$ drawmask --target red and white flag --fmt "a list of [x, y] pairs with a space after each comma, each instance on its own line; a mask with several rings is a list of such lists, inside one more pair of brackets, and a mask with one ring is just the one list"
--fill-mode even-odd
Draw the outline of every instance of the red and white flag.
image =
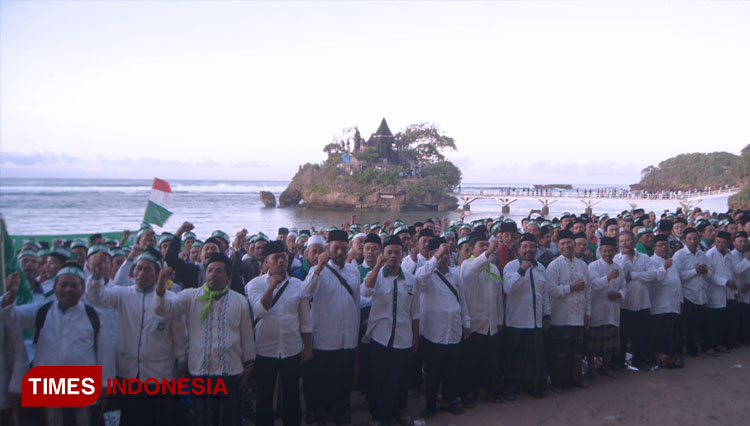
[[172, 191], [168, 182], [155, 177], [143, 221], [144, 224], [155, 224], [161, 228], [172, 213], [165, 207], [172, 203]]

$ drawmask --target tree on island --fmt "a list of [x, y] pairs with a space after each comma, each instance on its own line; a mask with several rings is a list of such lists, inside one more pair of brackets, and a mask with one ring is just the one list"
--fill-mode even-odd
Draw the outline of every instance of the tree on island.
[[429, 164], [445, 161], [445, 157], [442, 152], [447, 149], [456, 150], [455, 140], [448, 136], [440, 133], [439, 127], [432, 123], [420, 123], [410, 125], [404, 130], [395, 134], [396, 144], [396, 149], [406, 147], [410, 159], [421, 162], [425, 162]]

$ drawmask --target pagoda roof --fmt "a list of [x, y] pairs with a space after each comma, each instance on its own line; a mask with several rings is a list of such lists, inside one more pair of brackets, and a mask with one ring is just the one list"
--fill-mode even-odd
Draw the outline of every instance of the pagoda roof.
[[374, 135], [383, 136], [393, 136], [393, 135], [390, 130], [385, 119], [386, 118], [383, 118], [378, 129], [377, 130], [374, 134]]

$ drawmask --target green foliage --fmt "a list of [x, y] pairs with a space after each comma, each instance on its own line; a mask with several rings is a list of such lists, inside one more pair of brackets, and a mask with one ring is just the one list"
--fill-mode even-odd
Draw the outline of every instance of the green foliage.
[[733, 163], [730, 172], [732, 177], [738, 185], [745, 186], [750, 186], [750, 144], [741, 150], [741, 156]]
[[376, 180], [377, 172], [373, 167], [367, 167], [358, 173], [354, 173], [351, 177], [355, 182], [362, 184], [369, 184]]
[[750, 209], [750, 187], [745, 186], [735, 195], [730, 198], [729, 202], [731, 208], [735, 209], [739, 209], [746, 210]]
[[395, 136], [397, 150], [406, 147], [410, 158], [415, 161], [433, 163], [446, 160], [442, 152], [446, 149], [456, 150], [456, 145], [454, 139], [445, 135], [441, 134], [439, 129], [435, 124], [429, 123], [419, 123], [410, 125], [403, 132], [398, 132]]
[[368, 147], [363, 151], [359, 152], [354, 155], [359, 160], [363, 162], [372, 162], [378, 159], [378, 153], [376, 149], [372, 147]]
[[381, 169], [377, 176], [377, 182], [381, 185], [395, 185], [397, 182], [399, 177], [399, 173], [403, 172], [403, 168], [399, 166], [389, 166]]
[[436, 163], [428, 165], [425, 169], [425, 175], [429, 178], [434, 179], [435, 183], [445, 189], [459, 185], [461, 181], [462, 173], [454, 164], [449, 161], [441, 161]]
[[390, 185], [394, 185], [398, 182], [399, 174], [404, 170], [399, 166], [387, 166], [378, 168], [372, 167], [366, 167], [361, 172], [353, 174], [351, 178], [354, 182], [365, 185], [370, 185], [374, 183], [385, 186]]
[[733, 177], [732, 166], [739, 157], [726, 152], [716, 152], [712, 153], [698, 153], [682, 154], [663, 161], [656, 167], [650, 166], [642, 170], [642, 180], [633, 188], [651, 191], [668, 190], [685, 190], [693, 188], [702, 188], [706, 186], [718, 187], [723, 185], [736, 183]]

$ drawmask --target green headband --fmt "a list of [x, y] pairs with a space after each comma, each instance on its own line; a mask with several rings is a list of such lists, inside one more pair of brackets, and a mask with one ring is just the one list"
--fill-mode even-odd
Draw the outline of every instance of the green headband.
[[161, 267], [161, 261], [155, 256], [151, 253], [147, 251], [143, 253], [136, 258], [135, 263], [137, 263], [141, 260], [144, 260], [149, 261], [153, 263], [159, 268]]
[[92, 246], [88, 251], [87, 254], [87, 258], [97, 253], [101, 252], [105, 252], [108, 256], [112, 257], [112, 254], [107, 246], [102, 244]]
[[81, 279], [81, 281], [85, 282], [85, 275], [82, 269], [78, 267], [74, 266], [66, 266], [61, 268], [55, 277], [55, 283], [61, 277], [65, 275], [70, 275], [75, 276]]
[[31, 257], [38, 258], [38, 253], [31, 250], [23, 250], [25, 251], [21, 251], [17, 256], [18, 261], [19, 260], [23, 257], [27, 257], [27, 256]]

